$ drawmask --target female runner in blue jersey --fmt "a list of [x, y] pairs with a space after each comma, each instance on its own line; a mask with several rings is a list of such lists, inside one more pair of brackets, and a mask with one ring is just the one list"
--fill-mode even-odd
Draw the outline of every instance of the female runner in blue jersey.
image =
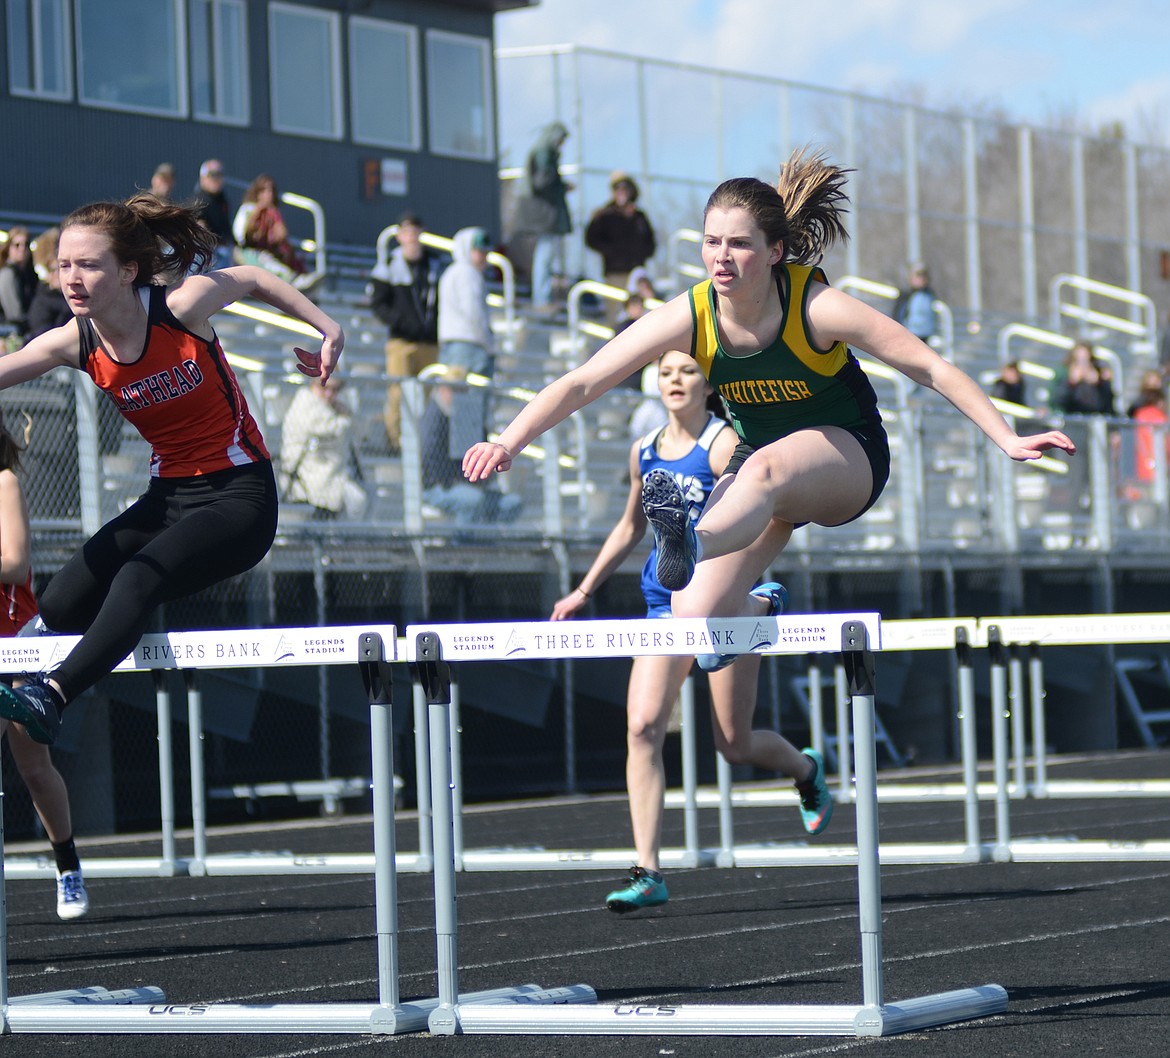
[[[737, 437], [727, 422], [724, 406], [689, 353], [669, 351], [658, 361], [658, 386], [669, 422], [636, 441], [630, 450], [630, 491], [625, 509], [578, 586], [554, 605], [551, 620], [571, 619], [622, 564], [646, 534], [647, 520], [640, 505], [643, 482], [650, 473], [663, 470], [685, 485], [690, 518], [697, 520], [714, 486], [734, 451]], [[606, 897], [607, 907], [618, 913], [665, 904], [669, 894], [659, 866], [665, 787], [663, 748], [670, 711], [691, 668], [691, 657], [640, 656], [633, 659], [627, 694], [627, 785], [636, 861], [625, 883]], [[755, 704], [760, 658], [753, 655], [723, 671], [711, 672], [710, 683], [716, 747], [734, 763], [733, 746], [720, 732], [750, 725]], [[759, 730], [755, 734], [771, 753], [766, 764], [787, 774], [805, 776], [810, 762], [778, 733]], [[641, 581], [648, 617], [671, 617], [670, 594], [656, 577], [656, 550], [652, 550], [643, 567]], [[775, 614], [783, 610], [784, 587], [772, 582], [753, 589], [756, 596], [767, 601]], [[820, 830], [828, 823], [828, 812], [817, 814]]]
[[[643, 492], [643, 508], [657, 539], [657, 579], [671, 590], [675, 617], [760, 616], [771, 603], [749, 593], [800, 524], [840, 525], [861, 516], [879, 497], [889, 472], [889, 451], [875, 395], [849, 347], [854, 346], [944, 397], [1015, 461], [1036, 460], [1051, 448], [1074, 454], [1074, 443], [1059, 430], [1019, 437], [975, 381], [888, 316], [828, 284], [817, 263], [834, 240], [845, 239], [846, 171], [799, 151], [783, 167], [776, 187], [750, 177], [725, 181], [711, 195], [705, 208], [702, 256], [709, 278], [638, 320], [581, 365], [545, 387], [492, 442], [478, 442], [464, 455], [464, 475], [472, 482], [509, 469], [518, 452], [537, 437], [671, 349], [689, 350], [725, 401], [740, 441], [696, 526], [691, 523], [682, 491], [670, 474], [649, 474]], [[757, 733], [746, 729], [722, 732], [737, 760], [757, 761]]]

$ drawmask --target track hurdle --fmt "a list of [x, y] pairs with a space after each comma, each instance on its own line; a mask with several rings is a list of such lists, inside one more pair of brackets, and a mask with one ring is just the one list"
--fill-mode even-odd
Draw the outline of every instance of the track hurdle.
[[[881, 622], [882, 651], [949, 650], [956, 654], [960, 728], [960, 747], [963, 781], [959, 783], [878, 784], [875, 791], [879, 801], [963, 801], [964, 842], [881, 844], [878, 852], [882, 863], [969, 863], [987, 860], [991, 851], [981, 838], [974, 684], [971, 649], [978, 625], [972, 617]], [[736, 846], [733, 831], [733, 806], [766, 807], [797, 804], [794, 791], [769, 788], [737, 791], [732, 788], [730, 767], [721, 758], [717, 765], [720, 844], [715, 856], [717, 865], [755, 867], [828, 865], [854, 862], [858, 850], [849, 846], [795, 843]], [[850, 767], [850, 756], [844, 749], [850, 745], [849, 695], [837, 693], [838, 764], [837, 800], [847, 802], [863, 795]], [[823, 705], [819, 695], [810, 696], [810, 720], [813, 744], [823, 749]], [[848, 689], [845, 655], [836, 658], [836, 686]], [[792, 653], [779, 644], [758, 649], [763, 653]], [[809, 665], [814, 676], [820, 670], [814, 654]]]
[[644, 654], [693, 654], [714, 649], [742, 653], [764, 644], [792, 653], [841, 651], [846, 659], [853, 709], [855, 774], [857, 778], [857, 854], [863, 994], [861, 1004], [800, 1006], [686, 1006], [654, 1008], [670, 1017], [670, 1035], [889, 1035], [1005, 1011], [1007, 992], [999, 985], [985, 985], [887, 1004], [883, 997], [874, 714], [874, 651], [881, 648], [880, 617], [873, 613], [764, 618], [592, 621], [575, 622], [572, 628], [549, 623], [408, 626], [405, 647], [413, 674], [426, 693], [430, 711], [435, 865], [436, 936], [439, 953], [439, 1004], [427, 1022], [433, 1033], [661, 1035], [661, 1018], [630, 1018], [618, 1007], [596, 1005], [557, 1009], [510, 1005], [508, 1010], [458, 999], [453, 805], [450, 793], [451, 760], [449, 712], [450, 661], [488, 661], [508, 658], [611, 657]]
[[[399, 995], [397, 911], [390, 664], [396, 660], [397, 636], [393, 625], [184, 632], [145, 637], [119, 669], [180, 670], [348, 664], [358, 666], [370, 706], [373, 805], [375, 908], [378, 979], [377, 1002], [249, 1005], [222, 1003], [165, 1003], [156, 998], [157, 990], [115, 993], [100, 988], [76, 990], [73, 1000], [8, 997], [7, 926], [3, 861], [0, 857], [0, 1028], [7, 1032], [98, 1033], [267, 1033], [293, 1031], [385, 1034], [420, 1031], [439, 1002], [437, 998], [403, 1002]], [[473, 994], [475, 1003], [522, 1002], [529, 1004], [595, 1001], [595, 995], [586, 985], [547, 990], [533, 983]], [[27, 639], [20, 666], [25, 669], [46, 667], [77, 643], [78, 637], [40, 637]], [[4, 836], [0, 811], [0, 845]], [[33, 665], [31, 651], [40, 651]]]
[[[451, 749], [453, 842], [456, 871], [500, 870], [534, 870], [627, 869], [636, 856], [634, 847], [586, 850], [566, 848], [552, 849], [544, 847], [465, 848], [462, 823], [461, 708], [459, 683], [452, 673], [449, 688], [449, 744]], [[658, 854], [663, 867], [685, 868], [714, 864], [714, 852], [700, 848], [698, 829], [699, 800], [695, 735], [695, 707], [693, 677], [687, 677], [680, 692], [682, 775], [683, 785], [679, 802], [684, 812], [684, 841], [682, 847], [663, 847]]]
[[1015, 686], [1011, 696], [1022, 706], [1024, 698], [1019, 649], [1029, 651], [1029, 689], [1034, 765], [1032, 784], [1027, 785], [1022, 757], [1024, 709], [1018, 707], [1013, 714], [1017, 723], [1015, 743], [1022, 756], [1016, 763], [1017, 783], [1037, 798], [1169, 797], [1170, 780], [1118, 781], [1051, 781], [1047, 775], [1047, 743], [1041, 646], [1067, 646], [1145, 644], [1170, 641], [1170, 614], [1164, 613], [1115, 614], [980, 618], [978, 633], [979, 644], [987, 648], [991, 658], [996, 824], [993, 858], [1001, 861], [1170, 860], [1170, 840], [1126, 841], [1030, 841], [1011, 838], [1008, 740], [1009, 686]]

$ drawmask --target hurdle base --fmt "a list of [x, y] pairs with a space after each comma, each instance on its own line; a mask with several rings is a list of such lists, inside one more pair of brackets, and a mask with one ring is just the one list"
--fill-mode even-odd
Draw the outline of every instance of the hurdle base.
[[[856, 865], [858, 861], [857, 846], [808, 845], [804, 844], [777, 844], [736, 846], [720, 855], [719, 866], [739, 867], [816, 866]], [[911, 843], [907, 844], [881, 844], [878, 849], [880, 862], [884, 864], [937, 864], [990, 862], [993, 851], [989, 845], [971, 846], [961, 843]]]
[[[193, 862], [191, 874], [201, 876], [275, 876], [305, 874], [374, 874], [375, 864], [373, 853], [343, 854], [299, 854], [288, 851], [274, 852], [257, 851], [215, 854]], [[395, 870], [399, 873], [428, 873], [432, 866], [430, 857], [415, 853], [400, 853], [395, 855]]]
[[1170, 861], [1170, 840], [1118, 841], [1084, 840], [1074, 838], [1067, 840], [1012, 840], [1007, 846], [1007, 858], [1012, 862], [1085, 862]]
[[[592, 869], [625, 871], [638, 860], [635, 849], [602, 849], [598, 850], [550, 849], [542, 847], [496, 847], [464, 850], [457, 866], [464, 872], [506, 870], [585, 870]], [[682, 848], [667, 848], [660, 851], [661, 867], [678, 869], [715, 865], [714, 850], [699, 850], [693, 854]]]
[[[91, 998], [63, 998], [55, 996], [38, 1003], [33, 995], [9, 1007], [6, 1022], [7, 1033], [182, 1034], [311, 1032], [321, 1034], [396, 1034], [424, 1031], [441, 1004], [437, 998], [403, 1002], [396, 1006], [353, 1003], [277, 1004], [267, 1006], [214, 1003], [173, 1004], [155, 1001], [156, 989], [101, 994], [104, 990], [95, 989]], [[541, 1004], [593, 1004], [598, 997], [588, 984], [545, 989], [536, 983], [463, 994], [459, 1000], [487, 1010], [494, 1004], [515, 1004], [530, 1010]]]
[[[82, 864], [86, 878], [112, 877], [119, 878], [144, 877], [184, 877], [190, 874], [188, 862], [183, 859], [147, 858], [87, 857]], [[56, 865], [46, 857], [4, 857], [4, 875], [8, 880], [29, 879], [56, 879]]]
[[523, 1008], [460, 1003], [455, 1009], [461, 1033], [468, 1034], [529, 1035], [778, 1036], [887, 1036], [1006, 1012], [1008, 994], [1000, 985], [985, 985], [886, 1004], [880, 1007], [855, 1005], [704, 1005], [672, 1006], [649, 1003], [633, 1005]]

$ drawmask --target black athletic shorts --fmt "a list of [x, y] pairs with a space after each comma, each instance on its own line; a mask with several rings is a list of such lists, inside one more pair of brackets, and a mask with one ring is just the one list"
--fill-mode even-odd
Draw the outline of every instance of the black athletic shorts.
[[[862, 508], [853, 516], [838, 524], [846, 524], [860, 517], [871, 508], [880, 496], [888, 480], [891, 466], [888, 438], [881, 423], [854, 427], [843, 427], [846, 431], [856, 438], [869, 460], [873, 482], [870, 496]], [[743, 464], [757, 449], [742, 440], [736, 447], [723, 474], [735, 474]], [[796, 529], [806, 524], [796, 523]]]

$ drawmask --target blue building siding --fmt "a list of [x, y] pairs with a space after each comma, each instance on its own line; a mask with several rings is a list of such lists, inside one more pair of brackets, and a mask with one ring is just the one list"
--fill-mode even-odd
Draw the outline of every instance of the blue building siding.
[[[421, 212], [431, 229], [446, 233], [473, 222], [499, 232], [499, 202], [496, 160], [458, 159], [432, 154], [427, 143], [426, 47], [419, 48], [423, 143], [418, 151], [389, 150], [353, 143], [349, 138], [347, 34], [350, 14], [417, 26], [422, 39], [427, 30], [443, 30], [481, 39], [493, 45], [493, 9], [516, 5], [373, 2], [360, 5], [320, 2], [297, 5], [342, 14], [342, 90], [345, 136], [341, 141], [271, 131], [268, 3], [247, 4], [250, 63], [251, 121], [247, 128], [200, 120], [137, 114], [13, 95], [9, 89], [7, 24], [0, 22], [0, 122], [11, 144], [20, 144], [19, 164], [7, 164], [0, 185], [0, 216], [33, 216], [53, 220], [87, 200], [124, 197], [148, 185], [152, 171], [162, 160], [173, 163], [177, 176], [177, 195], [186, 196], [195, 188], [199, 163], [210, 156], [222, 159], [229, 177], [228, 196], [237, 205], [242, 187], [261, 171], [270, 173], [283, 191], [294, 191], [320, 201], [326, 210], [329, 242], [372, 245], [377, 233], [409, 206]], [[383, 194], [379, 185], [370, 186], [367, 174], [385, 159], [405, 164], [408, 176], [407, 195]]]

